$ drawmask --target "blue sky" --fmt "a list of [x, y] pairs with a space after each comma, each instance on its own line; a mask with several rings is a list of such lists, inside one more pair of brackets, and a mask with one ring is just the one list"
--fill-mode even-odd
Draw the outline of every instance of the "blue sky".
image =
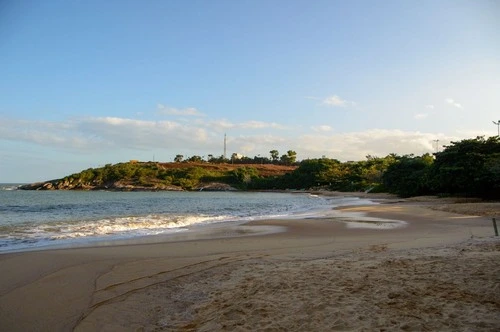
[[435, 152], [437, 139], [440, 145], [465, 138], [496, 135], [498, 129], [492, 122], [500, 119], [500, 1], [322, 1], [262, 0], [244, 1], [0, 1], [0, 182], [30, 182], [54, 179], [89, 168], [133, 159], [171, 162], [176, 155], [223, 155], [223, 136], [227, 132], [227, 153], [269, 156], [269, 150], [277, 149], [282, 154], [291, 149], [296, 151], [299, 160], [324, 156], [341, 160], [363, 160], [366, 155], [384, 156], [390, 153], [405, 154]]

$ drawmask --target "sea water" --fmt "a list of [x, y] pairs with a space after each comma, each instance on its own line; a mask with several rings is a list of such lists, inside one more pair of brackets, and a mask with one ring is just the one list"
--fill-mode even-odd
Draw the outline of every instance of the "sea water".
[[80, 245], [100, 241], [109, 241], [163, 234], [167, 235], [223, 223], [234, 225], [253, 220], [278, 218], [289, 219], [318, 217], [331, 215], [334, 207], [347, 205], [370, 204], [371, 201], [354, 197], [332, 197], [315, 195], [305, 192], [171, 192], [167, 191], [151, 192], [76, 191], [33, 191], [17, 190], [18, 184], [0, 184], [0, 253], [20, 250], [39, 249], [46, 247]]
[[273, 218], [302, 218], [323, 215], [335, 206], [362, 203], [356, 198], [332, 198], [302, 193], [250, 192], [125, 192], [99, 191], [31, 191], [17, 190], [16, 184], [0, 184], [0, 252], [7, 252], [65, 245], [86, 244], [95, 241], [107, 241], [162, 234], [170, 234], [221, 223], [235, 224], [253, 220]]

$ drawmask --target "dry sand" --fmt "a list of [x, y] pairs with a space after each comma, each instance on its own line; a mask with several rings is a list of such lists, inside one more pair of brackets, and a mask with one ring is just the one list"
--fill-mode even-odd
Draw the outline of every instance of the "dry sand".
[[[467, 216], [429, 208], [429, 204], [420, 202], [388, 200], [388, 204], [344, 208], [337, 217], [319, 219], [259, 221], [242, 227], [217, 228], [208, 233], [183, 235], [175, 238], [150, 240], [146, 243], [6, 254], [0, 256], [0, 331], [353, 331], [500, 331], [500, 237], [494, 237], [491, 218]], [[374, 217], [408, 222], [405, 227], [390, 229], [346, 228], [350, 221], [362, 219], [362, 212]], [[267, 234], [258, 232], [262, 226], [287, 227], [285, 232]]]

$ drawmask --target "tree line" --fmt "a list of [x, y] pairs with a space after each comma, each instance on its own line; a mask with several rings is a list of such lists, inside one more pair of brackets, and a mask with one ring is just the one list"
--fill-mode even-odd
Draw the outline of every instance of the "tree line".
[[445, 194], [450, 195], [473, 196], [487, 198], [500, 198], [500, 137], [491, 137], [487, 139], [483, 137], [478, 137], [474, 139], [467, 139], [457, 142], [453, 142], [442, 151], [434, 154], [434, 159], [431, 155], [415, 156], [405, 156], [397, 157], [395, 162], [390, 165], [384, 173], [381, 189], [405, 197], [430, 194]]
[[252, 157], [242, 156], [236, 153], [232, 153], [231, 157], [227, 158], [222, 155], [217, 157], [211, 154], [208, 154], [206, 160], [204, 156], [195, 155], [187, 158], [183, 157], [185, 155], [177, 154], [174, 159], [174, 162], [197, 162], [201, 163], [204, 162], [213, 163], [252, 164], [266, 164], [289, 165], [297, 165], [297, 153], [292, 150], [288, 150], [287, 153], [280, 156], [278, 150], [270, 150], [270, 157], [260, 156], [260, 155]]
[[500, 198], [500, 137], [485, 138], [480, 136], [475, 138], [452, 142], [441, 151], [433, 154], [426, 153], [420, 156], [390, 154], [384, 157], [367, 156], [366, 160], [354, 162], [341, 162], [335, 159], [325, 158], [302, 160], [294, 171], [279, 177], [269, 178], [256, 178], [249, 182], [248, 187], [255, 189], [323, 188], [331, 190], [348, 191], [388, 192], [403, 197], [423, 195], [434, 195], [471, 196], [485, 198]]
[[[236, 158], [225, 160], [210, 157], [201, 163], [198, 158], [192, 157], [185, 160], [178, 155], [175, 161], [181, 167], [168, 167], [164, 164], [155, 162], [121, 163], [83, 171], [61, 179], [62, 183], [79, 184], [76, 188], [82, 187], [107, 188], [111, 184], [125, 183], [137, 186], [149, 187], [153, 190], [173, 186], [186, 190], [194, 190], [205, 183], [216, 182], [227, 184], [242, 190], [303, 189], [323, 189], [341, 191], [355, 191], [386, 192], [405, 197], [421, 195], [445, 195], [472, 196], [486, 198], [500, 198], [500, 137], [477, 137], [456, 142], [452, 142], [440, 152], [418, 156], [390, 154], [384, 157], [367, 156], [365, 160], [353, 162], [344, 162], [326, 157], [297, 161], [295, 152], [291, 150], [280, 157], [277, 150], [270, 150], [270, 157]], [[296, 165], [293, 169], [288, 168], [269, 176], [259, 164], [271, 164]], [[230, 167], [216, 166], [209, 163], [241, 164]]]

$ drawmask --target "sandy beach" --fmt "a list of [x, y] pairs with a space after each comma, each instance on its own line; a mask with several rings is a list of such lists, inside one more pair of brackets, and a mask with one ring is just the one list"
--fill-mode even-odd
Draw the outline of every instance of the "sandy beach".
[[[400, 331], [500, 331], [500, 237], [494, 237], [491, 216], [499, 217], [498, 203], [476, 211], [472, 208], [458, 212], [433, 201], [403, 200], [372, 196], [382, 204], [342, 208], [334, 217], [296, 220], [264, 220], [240, 226], [215, 228], [202, 232], [176, 235], [168, 238], [151, 238], [113, 245], [4, 254], [0, 256], [0, 331]], [[386, 220], [378, 222], [365, 216]]]

